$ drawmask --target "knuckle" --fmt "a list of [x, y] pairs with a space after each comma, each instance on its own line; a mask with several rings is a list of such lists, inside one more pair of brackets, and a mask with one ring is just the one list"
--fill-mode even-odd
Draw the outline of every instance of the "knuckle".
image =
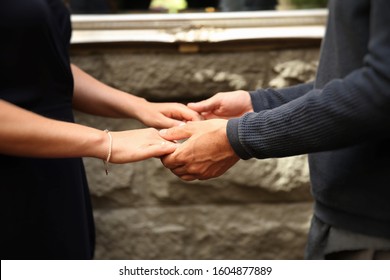
[[166, 135], [170, 136], [175, 135], [177, 131], [176, 127], [171, 127], [173, 128], [169, 128], [166, 132]]
[[169, 169], [173, 168], [173, 166], [172, 161], [168, 158], [164, 158], [160, 160], [162, 161], [162, 162], [165, 167]]
[[190, 174], [198, 174], [199, 172], [199, 168], [195, 165], [190, 165], [186, 167], [187, 172]]

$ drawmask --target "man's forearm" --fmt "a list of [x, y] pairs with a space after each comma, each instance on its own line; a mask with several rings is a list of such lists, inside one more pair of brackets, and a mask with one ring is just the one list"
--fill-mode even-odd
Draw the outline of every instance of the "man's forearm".
[[309, 83], [306, 83], [280, 89], [274, 89], [270, 88], [266, 89], [260, 89], [255, 91], [251, 91], [250, 94], [253, 108], [255, 112], [259, 112], [263, 110], [273, 109], [300, 97], [308, 92], [313, 89], [313, 82]]

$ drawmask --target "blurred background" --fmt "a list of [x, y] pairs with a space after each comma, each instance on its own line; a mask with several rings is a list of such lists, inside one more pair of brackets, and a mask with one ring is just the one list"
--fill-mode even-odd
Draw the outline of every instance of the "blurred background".
[[282, 9], [301, 9], [322, 8], [326, 7], [327, 0], [69, 0], [70, 6], [74, 14], [107, 13], [145, 13], [168, 12], [172, 13], [183, 12], [219, 12], [252, 11]]

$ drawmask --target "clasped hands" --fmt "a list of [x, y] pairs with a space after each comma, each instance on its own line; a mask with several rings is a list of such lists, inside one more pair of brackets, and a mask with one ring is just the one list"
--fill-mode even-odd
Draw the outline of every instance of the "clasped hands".
[[174, 174], [183, 180], [190, 181], [198, 179], [203, 180], [217, 177], [223, 174], [240, 159], [233, 150], [229, 142], [226, 132], [227, 123], [229, 118], [239, 117], [248, 112], [254, 112], [248, 91], [239, 91], [218, 93], [210, 98], [200, 102], [187, 104], [188, 108], [200, 114], [206, 120], [198, 121], [192, 121], [167, 129], [160, 130], [159, 135], [166, 140], [177, 143], [175, 149], [172, 153], [162, 156], [161, 160], [165, 167], [169, 168]]

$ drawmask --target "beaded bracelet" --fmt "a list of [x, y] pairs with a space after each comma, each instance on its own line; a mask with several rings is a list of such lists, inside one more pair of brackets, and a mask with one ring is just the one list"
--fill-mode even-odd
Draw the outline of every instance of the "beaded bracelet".
[[105, 172], [107, 176], [109, 172], [109, 164], [111, 156], [112, 150], [113, 139], [111, 134], [109, 130], [107, 129], [105, 129], [104, 132], [106, 132], [108, 134], [109, 138], [109, 145], [108, 154], [106, 160], [103, 160], [103, 161], [105, 168]]

